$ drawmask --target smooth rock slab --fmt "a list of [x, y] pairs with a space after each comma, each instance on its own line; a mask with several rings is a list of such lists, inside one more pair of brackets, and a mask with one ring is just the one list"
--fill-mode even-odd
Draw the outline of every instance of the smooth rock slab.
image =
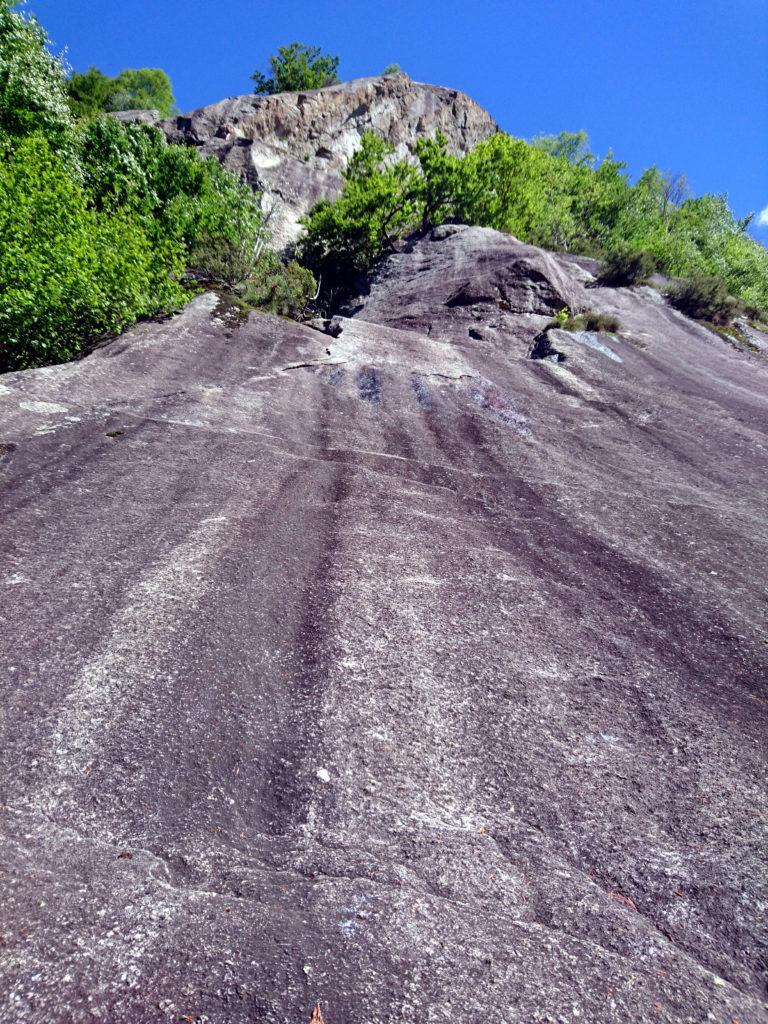
[[[318, 998], [328, 1024], [411, 1022], [765, 1022], [765, 602], [768, 376], [764, 360], [735, 350], [639, 290], [590, 289], [589, 304], [622, 320], [617, 362], [579, 345], [562, 365], [526, 358], [546, 313], [507, 313], [501, 326], [486, 294], [461, 307], [434, 289], [421, 304], [424, 331], [403, 332], [397, 309], [416, 303], [422, 263], [439, 265], [444, 237], [391, 260], [358, 316], [315, 329], [259, 314], [235, 327], [212, 296], [200, 297], [173, 321], [142, 326], [73, 365], [4, 376], [0, 394], [0, 603], [0, 1019], [4, 1022], [307, 1022]], [[536, 289], [577, 295], [585, 283], [563, 261], [481, 230], [454, 256], [457, 282], [506, 253], [508, 267], [554, 267]]]

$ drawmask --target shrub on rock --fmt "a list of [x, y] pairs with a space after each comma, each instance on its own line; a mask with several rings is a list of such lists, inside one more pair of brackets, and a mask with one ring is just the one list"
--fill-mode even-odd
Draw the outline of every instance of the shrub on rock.
[[337, 83], [340, 59], [334, 56], [323, 54], [319, 48], [306, 46], [298, 42], [294, 42], [287, 46], [278, 48], [278, 53], [269, 58], [271, 77], [257, 70], [251, 77], [254, 83], [255, 94], [269, 95], [282, 92], [313, 90]]
[[635, 251], [624, 249], [616, 249], [608, 254], [603, 263], [598, 280], [602, 284], [614, 287], [623, 287], [646, 283], [656, 270], [657, 259], [650, 253], [641, 250]]
[[692, 318], [720, 325], [728, 324], [739, 311], [738, 303], [729, 296], [725, 282], [720, 278], [714, 276], [696, 275], [668, 291], [670, 301], [675, 308]]

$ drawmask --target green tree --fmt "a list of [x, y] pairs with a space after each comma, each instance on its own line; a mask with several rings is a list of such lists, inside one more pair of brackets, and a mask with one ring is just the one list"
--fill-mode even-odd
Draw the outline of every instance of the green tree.
[[15, 0], [0, 0], [0, 146], [36, 132], [42, 132], [56, 145], [63, 145], [72, 127], [72, 120], [65, 89], [65, 70], [62, 60], [48, 52], [49, 40], [44, 30], [34, 18], [12, 10]]
[[271, 77], [257, 70], [251, 77], [254, 83], [254, 93], [266, 95], [292, 91], [309, 91], [339, 82], [337, 73], [340, 61], [339, 57], [322, 54], [320, 48], [305, 46], [297, 41], [287, 46], [278, 48], [277, 54], [269, 58]]
[[141, 316], [179, 305], [184, 295], [177, 283], [184, 266], [181, 246], [154, 244], [138, 221], [126, 210], [99, 212], [90, 207], [87, 191], [73, 178], [68, 163], [53, 151], [47, 140], [38, 134], [23, 139], [5, 162], [0, 163], [0, 283], [0, 370], [23, 368], [72, 357], [91, 338], [125, 328]]
[[595, 158], [589, 148], [589, 137], [586, 131], [581, 130], [577, 132], [562, 131], [555, 135], [539, 135], [533, 139], [531, 145], [546, 152], [551, 156], [563, 158], [576, 165], [594, 166]]
[[135, 109], [146, 110], [157, 110], [162, 117], [170, 117], [176, 108], [171, 82], [167, 74], [160, 68], [124, 69], [111, 83], [106, 99], [105, 110], [111, 111]]
[[188, 254], [205, 238], [255, 239], [264, 234], [259, 197], [245, 184], [227, 170], [213, 157], [202, 159], [193, 148], [168, 144], [162, 132], [153, 126], [133, 124], [124, 125], [110, 117], [102, 116], [83, 127], [80, 138], [82, 175], [92, 204], [98, 211], [130, 210], [142, 223], [147, 234], [158, 241], [170, 240]]
[[408, 233], [448, 221], [491, 227], [542, 247], [610, 258], [613, 282], [619, 285], [642, 279], [653, 267], [681, 278], [696, 275], [715, 278], [758, 312], [768, 312], [768, 250], [746, 234], [750, 218], [735, 219], [724, 196], [688, 197], [684, 179], [649, 168], [633, 186], [627, 178], [626, 166], [609, 155], [597, 165], [587, 151], [585, 133], [563, 133], [546, 144], [532, 144], [498, 132], [461, 158], [449, 154], [445, 138], [419, 139], [414, 148], [416, 163], [392, 160], [392, 147], [368, 134], [348, 165], [342, 192], [337, 200], [318, 203], [305, 221], [306, 232], [298, 250], [305, 263], [323, 276], [324, 290], [349, 290], [356, 278]]
[[387, 64], [382, 73], [384, 76], [397, 74], [401, 72], [401, 68], [399, 64], [395, 63]]
[[74, 113], [81, 118], [95, 117], [100, 113], [132, 109], [157, 110], [163, 118], [170, 116], [176, 108], [170, 79], [163, 70], [148, 68], [123, 70], [118, 76], [113, 78], [103, 74], [98, 68], [91, 66], [85, 73], [74, 72], [67, 83], [70, 104]]
[[107, 109], [107, 99], [113, 79], [103, 74], [96, 66], [91, 66], [85, 73], [73, 72], [66, 84], [70, 105], [75, 116], [82, 118], [94, 117]]
[[552, 158], [544, 151], [503, 133], [497, 133], [476, 147], [461, 163], [464, 180], [464, 198], [458, 211], [459, 218], [466, 223], [480, 224], [511, 233], [524, 240], [555, 248], [569, 248], [575, 229], [571, 209], [570, 189], [574, 170], [565, 158]]
[[421, 174], [421, 178], [415, 197], [421, 202], [421, 227], [425, 230], [430, 226], [438, 225], [456, 216], [457, 210], [461, 207], [463, 196], [462, 160], [448, 152], [448, 139], [438, 132], [433, 139], [422, 138], [418, 140], [414, 148]]
[[417, 168], [403, 162], [387, 163], [395, 148], [370, 132], [362, 136], [360, 148], [353, 154], [344, 173], [344, 186], [341, 196], [335, 201], [324, 200], [316, 204], [305, 221], [306, 233], [298, 249], [300, 260], [332, 290], [344, 291], [353, 287], [357, 278], [368, 271], [382, 253], [392, 251], [395, 241], [417, 225], [422, 214], [418, 196], [420, 186]]

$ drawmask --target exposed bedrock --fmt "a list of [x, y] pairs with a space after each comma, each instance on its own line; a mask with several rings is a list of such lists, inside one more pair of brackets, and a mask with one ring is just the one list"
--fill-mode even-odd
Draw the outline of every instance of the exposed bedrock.
[[[0, 384], [0, 599], [0, 1020], [17, 1023], [307, 1022], [318, 999], [328, 1024], [423, 1022], [765, 1024], [766, 614], [768, 369], [762, 356], [738, 351], [669, 308], [652, 288], [602, 289], [575, 263], [482, 229], [441, 230], [388, 260], [348, 316], [306, 327], [267, 315], [233, 316], [212, 294], [198, 298], [176, 319], [140, 327], [74, 364], [4, 376]], [[583, 304], [620, 318], [618, 336], [554, 337], [563, 361], [528, 358], [553, 310]]]
[[212, 154], [262, 192], [264, 209], [270, 214], [269, 225], [278, 248], [296, 240], [300, 232], [299, 220], [319, 199], [337, 196], [342, 186], [341, 172], [366, 131], [372, 131], [394, 145], [398, 158], [408, 158], [412, 144], [420, 136], [432, 136], [439, 131], [447, 137], [451, 151], [464, 154], [498, 129], [489, 114], [466, 95], [455, 90], [415, 82], [403, 73], [393, 75], [358, 79], [315, 91], [260, 96], [250, 95], [230, 98], [160, 123], [170, 141], [194, 145], [206, 154]]

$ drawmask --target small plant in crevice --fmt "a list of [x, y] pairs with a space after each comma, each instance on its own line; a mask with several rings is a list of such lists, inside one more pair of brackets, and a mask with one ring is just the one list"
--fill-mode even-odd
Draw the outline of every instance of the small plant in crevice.
[[551, 329], [560, 329], [573, 332], [585, 331], [590, 332], [616, 334], [621, 330], [621, 324], [617, 317], [609, 314], [600, 313], [590, 309], [577, 314], [571, 314], [567, 308], [562, 308], [545, 327], [545, 332]]
[[576, 317], [584, 325], [578, 329], [590, 332], [600, 332], [604, 333], [615, 334], [619, 332], [621, 328], [621, 324], [617, 317], [613, 315], [596, 312], [592, 310], [588, 310]]
[[549, 326], [559, 327], [565, 329], [568, 322], [571, 317], [567, 307], [564, 307], [555, 314]]
[[731, 345], [738, 349], [758, 353], [760, 350], [735, 324], [719, 325], [712, 322], [701, 321], [702, 325], [720, 337]]

